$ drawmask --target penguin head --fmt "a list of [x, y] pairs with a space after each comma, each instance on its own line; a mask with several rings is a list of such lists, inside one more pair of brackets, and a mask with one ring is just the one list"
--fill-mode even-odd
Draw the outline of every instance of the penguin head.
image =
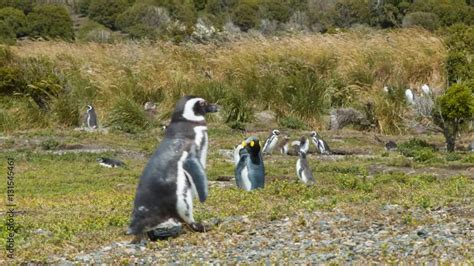
[[89, 112], [93, 110], [94, 109], [92, 105], [87, 105], [87, 111]]
[[252, 136], [243, 141], [241, 145], [250, 153], [254, 155], [256, 155], [260, 152], [261, 148], [259, 139], [257, 137], [253, 136]]
[[176, 105], [174, 112], [172, 116], [172, 121], [177, 121], [184, 120], [194, 122], [200, 122], [205, 120], [204, 116], [207, 113], [217, 112], [219, 107], [215, 104], [209, 104], [205, 99], [194, 96], [185, 96], [180, 99]]
[[316, 131], [312, 131], [310, 134], [311, 137], [317, 137], [318, 135]]
[[307, 140], [308, 139], [304, 136], [301, 136], [300, 141], [300, 146], [304, 146], [306, 144]]
[[280, 135], [280, 131], [276, 129], [275, 128], [272, 132], [273, 135], [278, 135], [276, 136]]
[[156, 104], [152, 102], [146, 102], [144, 106], [145, 111], [154, 110], [156, 109]]

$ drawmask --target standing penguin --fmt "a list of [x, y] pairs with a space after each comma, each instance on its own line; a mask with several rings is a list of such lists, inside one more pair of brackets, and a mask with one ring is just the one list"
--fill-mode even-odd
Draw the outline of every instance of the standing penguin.
[[298, 153], [299, 157], [296, 163], [296, 172], [299, 179], [304, 183], [308, 185], [311, 185], [315, 183], [315, 179], [314, 178], [306, 157], [306, 153], [303, 146], [300, 146], [300, 149]]
[[260, 146], [258, 138], [252, 136], [248, 138], [242, 143], [243, 149], [240, 150], [240, 159], [236, 167], [235, 171], [235, 175], [237, 186], [242, 189], [249, 191], [255, 189], [264, 187], [265, 179], [265, 173], [263, 160], [262, 155], [260, 150]]
[[138, 242], [147, 234], [153, 240], [157, 238], [154, 229], [159, 231], [160, 225], [167, 223], [175, 224], [183, 222], [189, 225], [192, 230], [201, 232], [205, 230], [203, 225], [194, 221], [193, 214], [193, 197], [198, 197], [202, 203], [206, 200], [208, 192], [207, 176], [205, 172], [208, 143], [207, 127], [204, 114], [217, 111], [217, 105], [207, 103], [204, 99], [192, 96], [184, 96], [177, 103], [164, 138], [155, 152], [150, 159], [141, 176], [136, 192], [130, 226], [127, 233], [136, 236], [133, 242]]
[[327, 143], [321, 138], [320, 137], [316, 131], [312, 131], [310, 134], [313, 143], [316, 147], [319, 153], [322, 154], [330, 154], [331, 152], [329, 147]]
[[263, 154], [268, 154], [272, 153], [273, 149], [277, 146], [278, 140], [278, 136], [280, 135], [280, 131], [276, 129], [274, 130], [273, 130], [271, 134], [267, 139], [264, 145], [262, 150]]
[[299, 144], [299, 150], [301, 150], [306, 154], [308, 153], [309, 149], [309, 143], [306, 137], [304, 136], [303, 135], [300, 139]]
[[87, 111], [85, 119], [85, 124], [88, 128], [92, 129], [96, 129], [98, 128], [98, 124], [97, 117], [94, 107], [91, 105], [87, 105]]

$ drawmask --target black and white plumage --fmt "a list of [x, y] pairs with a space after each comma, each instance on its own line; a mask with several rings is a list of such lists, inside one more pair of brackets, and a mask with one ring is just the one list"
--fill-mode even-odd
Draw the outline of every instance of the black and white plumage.
[[97, 159], [97, 160], [101, 166], [108, 167], [106, 168], [124, 167], [125, 165], [125, 163], [119, 160], [103, 157], [101, 157]]
[[302, 146], [299, 152], [299, 157], [296, 163], [296, 172], [299, 179], [301, 181], [306, 184], [311, 185], [315, 183], [315, 179], [314, 178], [306, 157], [306, 152], [304, 152], [304, 148]]
[[272, 132], [265, 142], [262, 151], [263, 154], [268, 154], [272, 153], [272, 152], [277, 145], [280, 133], [280, 131], [276, 129], [272, 131]]
[[413, 91], [410, 89], [406, 89], [405, 92], [405, 97], [408, 103], [412, 105], [413, 105], [417, 104], [415, 102], [415, 97]]
[[242, 144], [243, 147], [240, 151], [240, 159], [235, 169], [235, 177], [237, 186], [242, 189], [248, 191], [259, 188], [263, 188], [265, 183], [265, 172], [264, 165], [259, 142], [258, 138], [253, 136], [246, 139]]
[[302, 136], [299, 141], [299, 150], [303, 151], [306, 155], [308, 153], [309, 149], [309, 143], [308, 139], [304, 136]]
[[331, 154], [331, 153], [330, 149], [327, 143], [320, 137], [316, 131], [312, 131], [310, 134], [312, 142], [316, 147], [319, 154], [326, 154], [324, 155]]
[[87, 105], [87, 110], [85, 118], [85, 124], [88, 128], [93, 129], [97, 129], [98, 127], [98, 121], [96, 113], [94, 107], [91, 105]]
[[187, 224], [195, 231], [204, 231], [204, 227], [193, 219], [193, 197], [198, 197], [202, 203], [206, 200], [208, 193], [207, 177], [205, 172], [208, 142], [207, 128], [205, 118], [206, 113], [217, 111], [217, 105], [207, 103], [204, 99], [192, 96], [184, 96], [177, 103], [170, 123], [166, 131], [164, 138], [146, 166], [141, 176], [136, 192], [131, 220], [128, 233], [136, 236], [134, 242], [140, 241], [146, 233], [153, 240], [159, 232], [152, 231], [163, 227], [163, 223], [173, 223], [183, 222]]
[[423, 84], [421, 87], [422, 92], [427, 96], [431, 96], [432, 93], [430, 87], [429, 88], [428, 84]]

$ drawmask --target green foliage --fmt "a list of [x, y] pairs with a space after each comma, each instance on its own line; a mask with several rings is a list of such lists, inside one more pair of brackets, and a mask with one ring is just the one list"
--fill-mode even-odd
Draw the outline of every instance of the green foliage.
[[223, 112], [225, 116], [225, 122], [232, 128], [242, 128], [244, 123], [252, 121], [253, 117], [253, 111], [247, 99], [240, 94], [236, 92], [231, 91], [223, 101], [222, 104], [224, 108]]
[[2, 132], [6, 132], [15, 128], [15, 120], [6, 110], [2, 109], [0, 109], [0, 131]]
[[420, 160], [422, 161], [423, 159], [428, 158], [431, 154], [432, 156], [433, 148], [430, 144], [423, 140], [416, 138], [411, 138], [409, 141], [401, 143], [398, 146], [398, 151], [402, 154], [407, 157], [417, 157], [419, 161]]
[[474, 60], [469, 61], [465, 53], [457, 51], [450, 51], [448, 55], [446, 66], [448, 76], [448, 80], [450, 84], [462, 81], [467, 81], [474, 78]]
[[141, 105], [136, 103], [128, 97], [120, 97], [118, 101], [114, 104], [108, 118], [107, 122], [109, 126], [113, 129], [129, 133], [138, 133], [142, 131], [148, 127], [148, 121]]
[[250, 2], [245, 1], [241, 1], [235, 8], [233, 11], [232, 16], [232, 20], [241, 30], [245, 32], [252, 28], [256, 26], [258, 22], [257, 10], [257, 6], [254, 4]]
[[22, 10], [16, 9], [11, 7], [8, 7], [0, 9], [0, 21], [2, 21], [6, 23], [15, 33], [16, 37], [21, 37], [26, 35], [27, 33], [27, 24], [26, 17]]
[[33, 2], [35, 1], [27, 0], [0, 0], [0, 8], [10, 7], [13, 8], [21, 10], [26, 13], [28, 13], [32, 11], [33, 7]]
[[101, 24], [98, 23], [94, 21], [91, 20], [84, 24], [83, 24], [81, 28], [77, 31], [77, 35], [76, 36], [78, 40], [89, 42], [108, 43], [112, 42], [114, 40], [112, 35], [112, 31]]
[[474, 95], [471, 88], [463, 84], [454, 84], [446, 90], [444, 94], [440, 96], [436, 99], [435, 107], [433, 110], [433, 122], [441, 128], [446, 139], [447, 149], [450, 153], [454, 151], [455, 147], [456, 136], [461, 129], [461, 125], [473, 118], [474, 114]]
[[290, 17], [291, 13], [290, 14], [291, 8], [289, 5], [288, 1], [282, 0], [265, 0], [261, 2], [259, 14], [260, 13], [259, 17], [284, 23], [287, 22]]
[[54, 150], [58, 148], [60, 144], [58, 141], [53, 138], [49, 138], [41, 142], [40, 145], [43, 150]]
[[300, 119], [294, 116], [286, 116], [282, 118], [279, 121], [280, 126], [287, 128], [294, 129], [305, 129], [306, 127], [305, 123]]
[[16, 35], [13, 29], [10, 25], [3, 21], [0, 21], [0, 44], [14, 44], [16, 41]]
[[349, 27], [355, 24], [369, 24], [370, 20], [370, 10], [369, 5], [367, 0], [340, 0], [336, 2], [335, 9], [336, 14], [335, 21], [335, 26], [342, 27]]
[[27, 17], [29, 29], [30, 34], [35, 37], [52, 38], [61, 38], [67, 40], [73, 40], [74, 38], [73, 24], [68, 12], [65, 7], [54, 5], [41, 5], [34, 7], [33, 11], [29, 13]]
[[143, 38], [156, 39], [161, 31], [163, 31], [170, 21], [170, 19], [167, 11], [163, 8], [151, 5], [140, 4], [136, 4], [117, 17], [116, 23], [116, 27], [130, 34], [131, 38]]
[[373, 14], [371, 20], [371, 24], [379, 26], [383, 28], [395, 27], [399, 25], [400, 21], [399, 20], [400, 15], [399, 14], [399, 9], [395, 6], [391, 4], [385, 4], [380, 7], [379, 7], [372, 11]]
[[465, 25], [465, 24], [458, 23], [451, 26], [445, 29], [442, 33], [445, 37], [445, 41], [447, 46], [450, 51], [454, 51], [461, 52], [465, 54], [474, 54], [474, 27]]
[[119, 15], [126, 10], [128, 6], [128, 2], [125, 0], [95, 0], [91, 1], [88, 7], [88, 16], [92, 19], [102, 24], [111, 29], [116, 29], [116, 20]]
[[452, 161], [458, 161], [462, 159], [463, 158], [460, 154], [454, 153], [448, 153], [445, 158], [445, 160], [449, 162]]
[[427, 12], [414, 12], [407, 14], [403, 19], [402, 25], [405, 27], [420, 26], [428, 30], [432, 31], [436, 30], [439, 26], [440, 25], [438, 16], [436, 14]]

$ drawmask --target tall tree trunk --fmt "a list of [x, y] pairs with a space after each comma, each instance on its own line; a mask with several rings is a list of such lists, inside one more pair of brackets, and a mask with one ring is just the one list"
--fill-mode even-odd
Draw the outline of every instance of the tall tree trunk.
[[446, 138], [447, 150], [449, 152], [454, 152], [455, 148], [456, 134], [457, 136], [458, 131], [458, 127], [456, 123], [455, 122], [453, 123], [446, 123], [445, 125], [444, 132], [445, 140]]

